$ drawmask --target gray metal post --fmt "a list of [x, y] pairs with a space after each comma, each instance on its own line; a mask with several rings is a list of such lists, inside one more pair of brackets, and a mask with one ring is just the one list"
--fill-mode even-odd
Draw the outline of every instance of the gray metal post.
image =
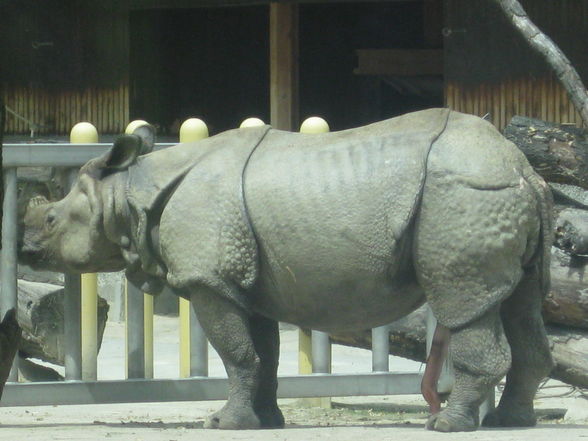
[[372, 329], [372, 372], [389, 372], [389, 326], [385, 325]]
[[327, 333], [313, 330], [311, 334], [312, 348], [312, 367], [313, 373], [331, 373], [331, 345], [329, 336]]
[[132, 379], [145, 378], [145, 356], [144, 333], [144, 296], [143, 292], [127, 281], [127, 306], [126, 310], [127, 348], [127, 378]]
[[64, 359], [66, 380], [76, 381], [82, 379], [81, 329], [81, 282], [80, 275], [76, 274], [64, 274], [64, 330], [65, 352]]
[[[64, 330], [65, 352], [64, 356], [65, 374], [66, 380], [74, 381], [82, 379], [81, 327], [81, 280], [79, 274], [64, 274]], [[77, 176], [77, 170], [73, 169], [69, 172], [68, 181], [68, 191], [73, 184]]]
[[190, 374], [192, 377], [199, 376], [208, 376], [208, 341], [204, 332], [204, 331], [199, 322], [193, 307], [190, 307]]
[[[1, 275], [1, 287], [0, 306], [1, 318], [3, 318], [5, 313], [9, 310], [17, 307], [17, 195], [17, 179], [16, 168], [4, 169], [3, 177], [4, 195], [3, 205], [2, 234], [2, 246], [0, 267]], [[15, 360], [7, 381], [18, 381], [18, 357], [15, 357]]]

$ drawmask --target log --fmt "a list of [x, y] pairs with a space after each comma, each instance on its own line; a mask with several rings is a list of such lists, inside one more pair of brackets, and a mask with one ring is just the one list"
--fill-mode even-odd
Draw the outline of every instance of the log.
[[543, 305], [543, 311], [545, 322], [588, 330], [588, 293], [586, 289], [587, 283], [584, 279], [588, 264], [588, 256], [573, 256], [556, 247], [552, 247], [551, 260], [551, 289]]
[[29, 382], [46, 382], [63, 381], [65, 378], [52, 368], [34, 362], [27, 358], [19, 357], [19, 364], [18, 364], [20, 379]]
[[[556, 379], [577, 387], [588, 388], [588, 331], [580, 330], [572, 330], [554, 325], [547, 325], [546, 327], [555, 366], [549, 376]], [[425, 363], [426, 320], [420, 309], [405, 318], [403, 323], [392, 323], [392, 332], [390, 338], [390, 354]], [[332, 342], [345, 345], [367, 349], [371, 349], [371, 330], [350, 334], [330, 334]], [[409, 324], [409, 330], [405, 327]]]
[[552, 183], [549, 183], [556, 205], [559, 204], [555, 209], [563, 209], [573, 207], [588, 210], [588, 191], [580, 187], [572, 185]]
[[[63, 287], [42, 283], [18, 280], [18, 320], [23, 330], [23, 335], [19, 347], [19, 351], [22, 356], [36, 358], [59, 365], [64, 365], [64, 322], [63, 305], [64, 291]], [[100, 347], [108, 314], [109, 306], [105, 299], [98, 297], [98, 350]]]
[[550, 182], [573, 185], [588, 189], [588, 131], [568, 125], [560, 125], [536, 119], [519, 116], [514, 116], [504, 130], [505, 137], [513, 142], [524, 153], [531, 164], [542, 177]]
[[588, 388], [588, 332], [581, 330], [573, 330], [552, 325], [548, 325], [547, 330], [550, 341], [552, 354], [555, 362], [555, 366], [550, 375], [550, 377], [577, 387]]
[[0, 398], [2, 395], [4, 386], [9, 376], [21, 337], [21, 329], [16, 319], [16, 312], [13, 308], [6, 313], [3, 320], [0, 324]]
[[588, 254], [588, 210], [572, 208], [565, 208], [558, 214], [555, 225], [555, 245], [559, 248], [565, 251], [571, 255], [579, 256]]

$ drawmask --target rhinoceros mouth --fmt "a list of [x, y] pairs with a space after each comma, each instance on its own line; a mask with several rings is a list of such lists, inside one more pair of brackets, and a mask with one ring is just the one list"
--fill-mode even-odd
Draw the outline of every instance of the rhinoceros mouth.
[[51, 256], [45, 251], [41, 250], [30, 249], [25, 246], [18, 251], [18, 261], [23, 264], [30, 266], [33, 270], [52, 270], [57, 271], [57, 269], [53, 268]]

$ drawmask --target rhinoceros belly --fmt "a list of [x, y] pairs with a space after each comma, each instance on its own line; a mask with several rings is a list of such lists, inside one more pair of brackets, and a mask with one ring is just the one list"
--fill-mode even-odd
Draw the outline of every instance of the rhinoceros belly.
[[257, 312], [280, 321], [292, 323], [306, 328], [327, 331], [367, 329], [389, 323], [413, 311], [424, 302], [423, 292], [417, 284], [411, 271], [403, 271], [391, 277], [384, 272], [377, 273], [363, 269], [359, 266], [345, 265], [338, 268], [329, 261], [320, 262], [309, 258], [307, 263], [303, 263], [274, 267], [266, 261], [262, 264], [259, 280], [252, 292], [253, 307]]

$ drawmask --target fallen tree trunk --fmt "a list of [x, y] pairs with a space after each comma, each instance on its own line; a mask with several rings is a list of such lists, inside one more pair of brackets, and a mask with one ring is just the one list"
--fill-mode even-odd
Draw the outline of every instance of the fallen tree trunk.
[[587, 283], [584, 279], [588, 265], [588, 256], [572, 256], [557, 248], [552, 246], [551, 261], [551, 289], [543, 305], [543, 311], [546, 322], [575, 328], [588, 329], [588, 296]]
[[576, 331], [568, 328], [563, 328], [556, 326], [548, 325], [547, 330], [550, 341], [552, 354], [555, 362], [555, 366], [550, 375], [550, 377], [577, 387], [588, 388], [588, 332], [580, 330]]
[[558, 214], [555, 226], [555, 245], [559, 248], [574, 256], [588, 255], [588, 210], [573, 208], [566, 208]]
[[0, 398], [2, 395], [4, 386], [9, 376], [21, 337], [21, 329], [16, 319], [16, 312], [14, 308], [6, 313], [0, 325]]
[[574, 185], [588, 189], [588, 131], [567, 125], [560, 125], [546, 122], [541, 120], [519, 116], [514, 116], [504, 130], [505, 137], [515, 143], [519, 149], [523, 152], [536, 171], [545, 179], [550, 182]]
[[[546, 326], [555, 366], [551, 373], [550, 377], [578, 387], [588, 388], [588, 332], [581, 330], [572, 330], [552, 325]], [[425, 352], [426, 342], [426, 325], [425, 314], [421, 309], [398, 322], [391, 325], [390, 346], [390, 354], [410, 359], [424, 363], [426, 358]], [[356, 347], [371, 349], [371, 330], [349, 334], [337, 334], [331, 335], [331, 340], [335, 343]]]
[[563, 184], [551, 183], [549, 185], [554, 197], [554, 201], [556, 205], [556, 209], [563, 208], [571, 208], [573, 207], [581, 209], [588, 210], [588, 191], [578, 186]]
[[[19, 345], [19, 351], [23, 356], [35, 358], [59, 365], [64, 365], [64, 322], [63, 305], [64, 289], [58, 286], [40, 283], [18, 280], [18, 321], [23, 330], [22, 338]], [[104, 330], [106, 324], [109, 307], [105, 299], [98, 297], [98, 349], [100, 346]]]

